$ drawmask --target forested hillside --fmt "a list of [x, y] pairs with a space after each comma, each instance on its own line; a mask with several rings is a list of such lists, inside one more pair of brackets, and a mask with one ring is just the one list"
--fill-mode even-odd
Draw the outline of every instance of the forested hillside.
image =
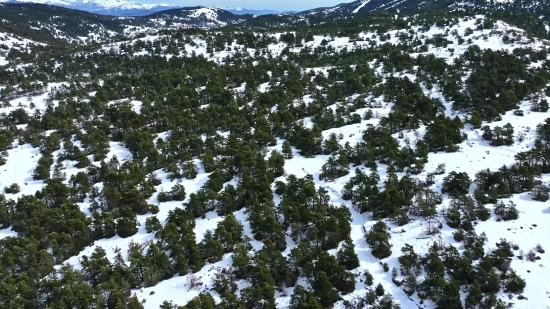
[[48, 5], [29, 3], [0, 3], [0, 30], [15, 35], [22, 36], [28, 39], [56, 45], [65, 45], [69, 43], [75, 45], [83, 45], [109, 41], [123, 40], [148, 34], [152, 34], [163, 29], [198, 28], [208, 29], [226, 26], [243, 22], [255, 16], [249, 15], [237, 15], [225, 10], [214, 8], [193, 7], [165, 10], [144, 16], [124, 17], [113, 16], [90, 13], [83, 11]]
[[430, 309], [549, 308], [548, 275], [550, 164], [550, 62], [545, 21], [524, 18], [536, 12], [465, 6], [461, 8], [434, 5], [433, 10], [391, 11], [351, 14], [263, 16], [218, 29], [151, 29], [141, 35], [112, 29], [113, 37], [92, 42], [76, 42], [71, 34], [60, 46], [47, 39], [1, 27], [0, 60], [0, 250], [0, 308], [74, 308], [253, 309], [258, 308], [319, 309], [323, 308]]

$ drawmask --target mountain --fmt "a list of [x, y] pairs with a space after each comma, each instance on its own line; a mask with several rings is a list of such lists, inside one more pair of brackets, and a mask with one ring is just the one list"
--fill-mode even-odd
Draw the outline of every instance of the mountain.
[[42, 4], [24, 3], [4, 3], [0, 5], [0, 30], [22, 36], [36, 41], [47, 42], [56, 42], [60, 40], [68, 42], [86, 41], [89, 38], [95, 41], [108, 39], [124, 35], [126, 29], [131, 26], [139, 26], [142, 22], [136, 19], [120, 19], [117, 17], [91, 13], [83, 11], [70, 9], [63, 7]]
[[239, 15], [248, 15], [246, 14], [255, 15], [262, 15], [277, 14], [281, 13], [279, 11], [271, 10], [268, 9], [252, 10], [241, 7], [217, 7], [226, 10], [234, 14]]
[[142, 20], [148, 20], [152, 22], [160, 21], [161, 24], [165, 27], [204, 27], [209, 28], [226, 26], [232, 24], [240, 23], [254, 17], [253, 15], [247, 14], [238, 15], [224, 9], [208, 7], [190, 7], [188, 8], [180, 8], [160, 11], [140, 18]]
[[[117, 0], [0, 0], [0, 3], [31, 3], [52, 5], [99, 14], [125, 17], [132, 16], [145, 16], [157, 12], [170, 9], [183, 8], [179, 5], [167, 4], [146, 4], [135, 1]], [[241, 7], [231, 7], [203, 6], [207, 8], [223, 9], [236, 15], [258, 15], [277, 14], [280, 12], [273, 10], [251, 10]]]
[[156, 12], [145, 16], [123, 17], [112, 16], [44, 4], [22, 3], [0, 3], [0, 31], [17, 34], [39, 42], [56, 42], [60, 40], [67, 42], [76, 42], [80, 43], [104, 41], [124, 36], [136, 35], [167, 28], [215, 28], [243, 22], [254, 17], [253, 15], [237, 15], [222, 9], [212, 8], [196, 7], [173, 9]]
[[451, 1], [445, 0], [434, 0], [430, 1], [420, 0], [358, 0], [350, 3], [344, 3], [331, 7], [327, 7], [317, 8], [300, 12], [300, 14], [349, 14], [370, 12], [391, 9], [401, 9], [414, 8], [416, 9], [427, 6], [434, 7], [434, 6], [444, 2], [446, 3]]
[[344, 3], [331, 7], [324, 7], [307, 10], [299, 13], [301, 15], [316, 15], [339, 14], [348, 14], [365, 13], [391, 9], [400, 10], [431, 10], [452, 7], [474, 7], [482, 9], [503, 10], [508, 12], [513, 11], [536, 12], [547, 11], [550, 7], [550, 0], [535, 1], [527, 0], [473, 0], [469, 1], [449, 0], [433, 0], [429, 1], [423, 0], [359, 0], [349, 3]]
[[159, 11], [177, 7], [178, 6], [167, 4], [143, 4], [135, 1], [117, 0], [0, 0], [0, 2], [9, 3], [32, 3], [52, 5], [101, 14], [107, 15], [124, 16], [134, 16], [147, 15]]

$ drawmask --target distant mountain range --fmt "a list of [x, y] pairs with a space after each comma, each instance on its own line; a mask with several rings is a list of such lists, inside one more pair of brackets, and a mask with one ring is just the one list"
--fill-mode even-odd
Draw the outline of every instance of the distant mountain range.
[[[118, 0], [0, 0], [0, 3], [32, 3], [52, 5], [58, 6], [100, 14], [119, 16], [145, 16], [160, 11], [178, 8], [183, 8], [182, 6], [170, 4], [146, 4], [134, 1]], [[256, 15], [279, 14], [280, 12], [273, 10], [251, 10], [241, 7], [229, 7], [203, 6], [205, 7], [218, 8], [223, 9], [237, 15]]]
[[166, 4], [143, 4], [138, 2], [121, 0], [0, 0], [0, 2], [9, 3], [32, 3], [52, 5], [58, 6], [95, 13], [107, 15], [124, 16], [128, 16], [135, 15], [133, 16], [146, 15], [155, 12], [172, 8], [176, 8], [177, 6]]
[[453, 7], [472, 6], [484, 9], [524, 11], [537, 14], [542, 17], [533, 19], [533, 27], [542, 22], [547, 28], [550, 23], [547, 19], [550, 11], [550, 0], [541, 0], [534, 2], [527, 0], [408, 0], [358, 0], [353, 2], [340, 4], [333, 7], [318, 8], [296, 13], [286, 14], [270, 10], [250, 10], [240, 7], [227, 7], [221, 8], [212, 6], [178, 7], [167, 4], [145, 4], [123, 0], [0, 0], [0, 30], [25, 36], [38, 41], [62, 40], [72, 42], [91, 42], [104, 41], [129, 33], [138, 34], [163, 29], [200, 28], [215, 28], [227, 26], [243, 29], [273, 27], [286, 27], [302, 23], [310, 24], [323, 22], [322, 17], [357, 14], [386, 10], [404, 11], [409, 10], [430, 10]]
[[[342, 3], [338, 5], [330, 7], [323, 7], [307, 10], [302, 12], [288, 11], [281, 12], [267, 9], [258, 10], [248, 9], [239, 6], [233, 7], [225, 7], [206, 5], [200, 6], [204, 8], [210, 8], [221, 9], [236, 15], [248, 15], [253, 16], [275, 14], [323, 15], [332, 14], [349, 14], [370, 12], [391, 9], [399, 9], [401, 10], [410, 8], [415, 9], [438, 6], [443, 7], [454, 5], [467, 5], [487, 8], [508, 9], [536, 11], [542, 11], [550, 8], [550, 0], [541, 0], [537, 1], [527, 0], [410, 0], [358, 0], [347, 3]], [[162, 11], [173, 9], [185, 9], [186, 7], [170, 4], [146, 4], [134, 1], [122, 0], [0, 0], [0, 3], [31, 3], [53, 5], [97, 14], [119, 16], [143, 16]]]

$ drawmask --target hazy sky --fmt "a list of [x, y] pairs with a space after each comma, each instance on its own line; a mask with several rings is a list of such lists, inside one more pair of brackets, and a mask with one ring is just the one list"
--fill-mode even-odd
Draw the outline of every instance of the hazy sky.
[[292, 10], [296, 11], [319, 7], [330, 6], [345, 2], [353, 2], [353, 0], [147, 0], [138, 1], [138, 2], [147, 3], [164, 3], [175, 4], [181, 6], [211, 5], [222, 6], [240, 6], [249, 9], [269, 9], [281, 11]]

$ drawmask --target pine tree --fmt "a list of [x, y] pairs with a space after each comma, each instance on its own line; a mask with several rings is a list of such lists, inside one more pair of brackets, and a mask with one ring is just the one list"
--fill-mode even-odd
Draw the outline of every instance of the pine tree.
[[237, 278], [242, 279], [246, 278], [250, 272], [250, 257], [246, 248], [245, 244], [239, 244], [235, 246], [232, 258], [232, 265], [235, 269], [235, 273]]
[[359, 266], [359, 259], [355, 251], [355, 246], [352, 241], [351, 238], [347, 238], [344, 242], [342, 248], [338, 250], [337, 255], [337, 259], [339, 264], [343, 266], [348, 270], [354, 269]]
[[212, 297], [210, 293], [206, 294], [202, 293], [188, 302], [188, 304], [184, 307], [187, 309], [213, 309], [217, 308], [216, 305], [214, 298]]
[[403, 285], [404, 292], [409, 296], [413, 294], [417, 291], [418, 287], [418, 283], [416, 274], [413, 273], [409, 273], [405, 278]]
[[459, 309], [463, 309], [462, 303], [461, 301], [460, 292], [458, 288], [454, 282], [450, 282], [445, 285], [442, 292], [441, 297], [437, 300], [437, 304], [439, 308]]
[[294, 292], [291, 298], [289, 309], [321, 309], [323, 308], [315, 298], [314, 294], [312, 292], [308, 291], [301, 285], [295, 285]]
[[467, 297], [465, 301], [465, 305], [466, 309], [472, 309], [476, 307], [480, 302], [483, 297], [483, 295], [480, 284], [476, 279], [473, 284], [470, 286], [470, 290]]
[[374, 257], [381, 259], [385, 258], [391, 255], [391, 244], [389, 243], [388, 232], [389, 229], [385, 223], [381, 221], [375, 223], [368, 233], [365, 234], [366, 240], [372, 250], [372, 253]]
[[384, 287], [383, 287], [381, 283], [380, 283], [376, 286], [375, 291], [376, 295], [379, 296], [379, 297], [384, 295], [385, 293]]
[[293, 158], [293, 154], [291, 145], [286, 139], [283, 143], [282, 148], [282, 152], [285, 156], [286, 159], [291, 159]]
[[138, 230], [138, 223], [137, 219], [134, 214], [133, 216], [124, 216], [118, 219], [116, 226], [116, 232], [120, 237], [125, 238], [132, 236], [136, 234]]
[[373, 282], [373, 275], [367, 270], [366, 269], [364, 273], [365, 277], [365, 284], [368, 286], [372, 286]]
[[328, 278], [326, 272], [322, 271], [317, 272], [313, 281], [312, 286], [314, 290], [314, 294], [319, 302], [323, 307], [323, 308], [327, 308], [333, 305], [333, 304], [339, 297], [337, 293], [334, 289]]

